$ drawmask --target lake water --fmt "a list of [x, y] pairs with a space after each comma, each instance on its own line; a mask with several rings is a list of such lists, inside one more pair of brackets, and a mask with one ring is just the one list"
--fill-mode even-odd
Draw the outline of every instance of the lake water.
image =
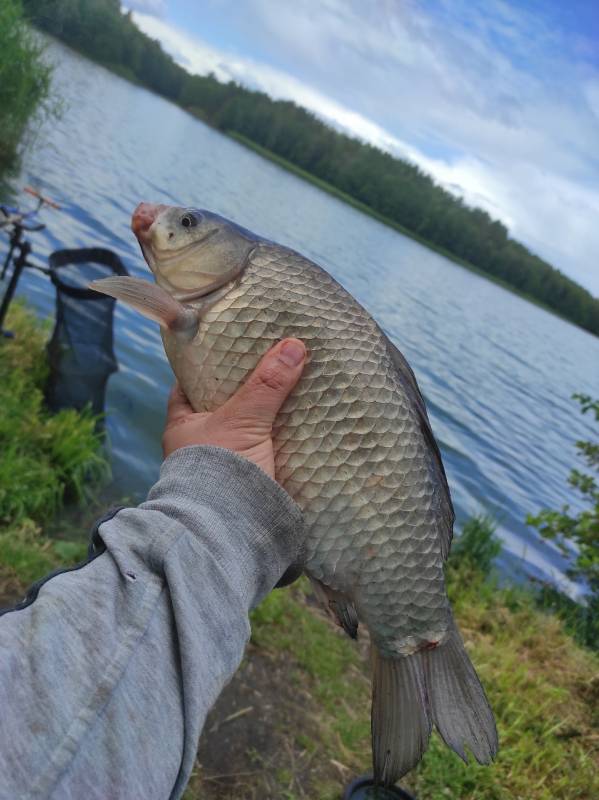
[[[574, 440], [591, 436], [590, 421], [581, 416], [570, 396], [577, 391], [599, 396], [599, 340], [352, 209], [211, 129], [169, 103], [126, 82], [53, 42], [48, 53], [56, 65], [56, 85], [66, 104], [62, 119], [45, 124], [24, 162], [20, 184], [32, 183], [61, 203], [63, 211], [43, 211], [47, 229], [34, 237], [34, 252], [42, 261], [54, 248], [104, 246], [117, 252], [132, 275], [150, 276], [129, 228], [130, 213], [140, 200], [209, 208], [264, 236], [293, 247], [324, 266], [372, 313], [411, 362], [426, 399], [434, 430], [442, 450], [459, 521], [484, 509], [496, 515], [505, 545], [501, 565], [505, 571], [559, 577], [564, 566], [559, 553], [523, 523], [527, 513], [577, 500], [565, 480], [575, 461]], [[117, 491], [141, 495], [157, 477], [165, 403], [172, 379], [156, 325], [122, 305], [116, 305], [115, 338], [120, 371], [111, 378], [107, 398], [107, 424]], [[19, 290], [44, 316], [53, 313], [54, 291], [47, 278], [32, 272], [23, 277]]]

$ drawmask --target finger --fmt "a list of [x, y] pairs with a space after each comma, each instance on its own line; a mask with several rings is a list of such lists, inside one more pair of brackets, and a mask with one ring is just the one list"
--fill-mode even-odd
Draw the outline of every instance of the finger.
[[168, 401], [167, 412], [167, 417], [166, 424], [168, 425], [181, 420], [193, 413], [193, 409], [190, 404], [179, 383], [177, 381], [171, 390]]
[[222, 408], [221, 413], [241, 426], [246, 422], [253, 424], [257, 423], [269, 430], [274, 422], [276, 415], [299, 379], [305, 364], [306, 354], [305, 346], [300, 340], [290, 338], [282, 341], [276, 345], [264, 356], [246, 382]]

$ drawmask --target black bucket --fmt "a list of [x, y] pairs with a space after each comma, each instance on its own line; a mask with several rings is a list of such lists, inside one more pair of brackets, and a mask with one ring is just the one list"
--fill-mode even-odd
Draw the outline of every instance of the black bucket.
[[51, 279], [57, 291], [55, 327], [47, 348], [50, 371], [45, 393], [48, 406], [55, 411], [67, 408], [83, 409], [88, 406], [94, 414], [103, 414], [106, 385], [109, 377], [118, 367], [113, 347], [113, 313], [115, 300], [87, 288], [91, 281], [115, 275], [127, 276], [128, 272], [117, 255], [110, 250], [98, 248], [57, 250], [49, 256]]
[[387, 787], [375, 786], [372, 776], [362, 776], [351, 783], [345, 790], [342, 800], [416, 800], [414, 797], [404, 790], [397, 786]]

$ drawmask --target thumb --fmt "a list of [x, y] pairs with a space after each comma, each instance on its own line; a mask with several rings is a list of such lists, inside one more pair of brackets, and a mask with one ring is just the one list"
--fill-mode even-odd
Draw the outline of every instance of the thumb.
[[286, 399], [299, 380], [305, 364], [306, 354], [305, 346], [300, 340], [289, 338], [278, 343], [264, 356], [245, 383], [227, 403], [220, 409], [221, 413], [230, 419], [235, 418], [236, 427], [255, 425], [270, 431], [276, 416]]

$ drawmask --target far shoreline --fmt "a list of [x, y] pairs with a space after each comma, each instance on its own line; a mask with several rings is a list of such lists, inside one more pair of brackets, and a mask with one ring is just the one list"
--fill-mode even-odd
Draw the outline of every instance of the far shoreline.
[[364, 214], [391, 228], [463, 268], [483, 278], [583, 331], [591, 336], [596, 335], [538, 299], [520, 290], [503, 280], [487, 272], [413, 232], [391, 219], [381, 214], [367, 205], [338, 189], [334, 186], [313, 175], [235, 131], [223, 131], [210, 125], [201, 117], [189, 109], [182, 109], [214, 131], [230, 138], [251, 151], [320, 189]]

